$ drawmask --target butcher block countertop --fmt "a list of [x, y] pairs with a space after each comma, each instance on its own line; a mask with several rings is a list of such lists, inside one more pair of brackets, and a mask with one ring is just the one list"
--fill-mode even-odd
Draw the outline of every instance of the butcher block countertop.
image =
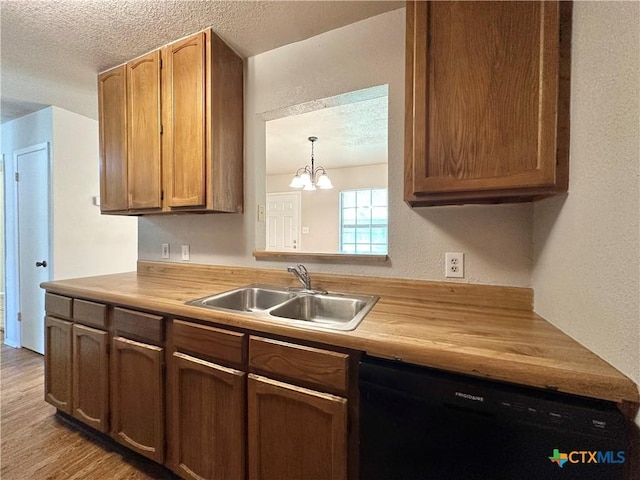
[[50, 292], [158, 313], [168, 316], [191, 319], [268, 334], [362, 351], [370, 355], [503, 381], [618, 402], [633, 411], [639, 402], [638, 386], [609, 364], [533, 312], [531, 289], [381, 278], [319, 274], [310, 273], [314, 288], [320, 287], [332, 292], [377, 294], [381, 298], [358, 327], [350, 332], [311, 330], [273, 321], [256, 319], [239, 313], [228, 313], [184, 304], [188, 301], [253, 283], [283, 286], [299, 286], [297, 280], [286, 271], [235, 267], [225, 267], [139, 261], [137, 272], [46, 282], [41, 286]]

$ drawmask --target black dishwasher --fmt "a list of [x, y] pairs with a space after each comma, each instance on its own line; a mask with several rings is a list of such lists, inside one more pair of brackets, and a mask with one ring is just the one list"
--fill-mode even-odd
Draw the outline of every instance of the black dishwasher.
[[617, 480], [622, 478], [628, 454], [626, 442], [628, 423], [613, 403], [495, 382], [402, 363], [365, 357], [360, 365], [360, 480], [569, 480]]

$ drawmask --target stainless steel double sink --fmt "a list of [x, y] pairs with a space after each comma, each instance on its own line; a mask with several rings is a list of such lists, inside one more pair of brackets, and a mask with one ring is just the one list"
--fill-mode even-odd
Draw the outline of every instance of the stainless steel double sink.
[[299, 289], [264, 285], [253, 284], [214, 295], [186, 302], [189, 305], [243, 314], [264, 320], [287, 323], [308, 328], [347, 331], [355, 329], [379, 299], [377, 296], [330, 293]]

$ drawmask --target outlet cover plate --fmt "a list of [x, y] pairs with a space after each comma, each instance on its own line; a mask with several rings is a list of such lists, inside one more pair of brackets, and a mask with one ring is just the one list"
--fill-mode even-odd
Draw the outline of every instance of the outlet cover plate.
[[452, 278], [464, 278], [464, 253], [458, 252], [445, 252], [445, 277]]

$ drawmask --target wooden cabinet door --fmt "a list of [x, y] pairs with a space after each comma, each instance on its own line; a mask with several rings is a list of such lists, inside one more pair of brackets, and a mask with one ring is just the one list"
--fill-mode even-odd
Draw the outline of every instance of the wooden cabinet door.
[[135, 451], [159, 463], [164, 461], [164, 400], [163, 377], [163, 348], [140, 343], [120, 337], [114, 337], [112, 352], [111, 402], [112, 406], [112, 434], [118, 441]]
[[98, 76], [99, 114], [100, 159], [101, 181], [101, 212], [126, 211], [128, 207], [127, 178], [127, 151], [126, 66], [122, 65], [104, 73]]
[[72, 406], [72, 376], [71, 372], [72, 352], [72, 323], [49, 316], [45, 316], [45, 400], [61, 411], [71, 414]]
[[245, 478], [245, 373], [221, 366], [177, 352], [173, 354], [172, 411], [173, 430], [171, 434], [173, 468], [183, 477], [198, 480], [204, 479], [229, 480]]
[[249, 478], [253, 480], [308, 479], [346, 479], [347, 472], [347, 399], [298, 387], [250, 374], [248, 382], [248, 438]]
[[129, 200], [128, 205], [130, 209], [160, 209], [162, 205], [161, 200], [161, 155], [160, 60], [160, 51], [157, 50], [126, 64], [127, 78], [127, 140], [128, 188]]
[[206, 84], [205, 33], [201, 32], [197, 34], [168, 46], [163, 50], [164, 68], [164, 82], [163, 86], [164, 104], [164, 152], [165, 166], [164, 179], [167, 206], [171, 208], [204, 206], [206, 198], [205, 193], [206, 144], [205, 125], [206, 100], [205, 95]]
[[560, 42], [561, 25], [570, 22], [570, 2], [478, 2], [420, 1], [407, 3], [407, 62], [405, 154], [405, 200], [418, 205], [420, 201], [461, 200], [555, 193], [567, 189], [568, 139], [562, 136], [568, 133], [568, 41]]
[[73, 416], [92, 427], [103, 432], [108, 432], [108, 391], [109, 383], [108, 372], [108, 332], [94, 329], [74, 323], [72, 331], [73, 335]]

